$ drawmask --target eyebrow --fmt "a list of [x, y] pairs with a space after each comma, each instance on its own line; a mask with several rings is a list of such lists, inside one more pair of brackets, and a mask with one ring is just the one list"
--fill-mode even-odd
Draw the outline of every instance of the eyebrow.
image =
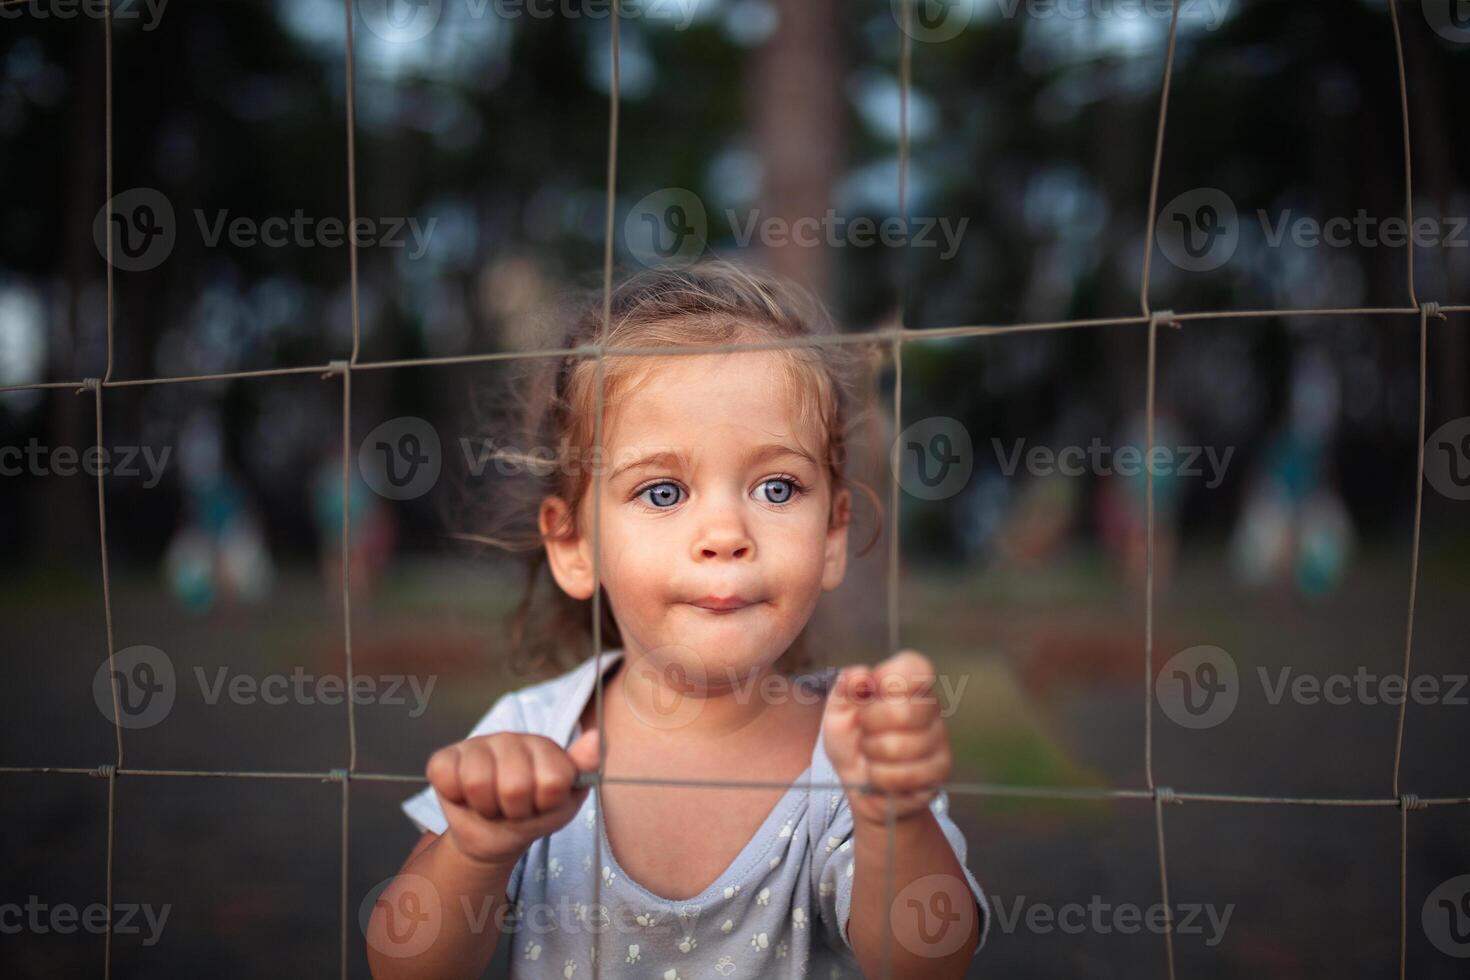
[[[688, 455], [681, 451], [661, 450], [640, 456], [616, 467], [608, 477], [609, 484], [626, 473], [638, 469], [660, 467], [688, 466]], [[751, 465], [786, 456], [798, 457], [816, 467], [817, 461], [812, 455], [801, 449], [777, 443], [771, 443], [757, 447], [748, 454], [746, 462]]]

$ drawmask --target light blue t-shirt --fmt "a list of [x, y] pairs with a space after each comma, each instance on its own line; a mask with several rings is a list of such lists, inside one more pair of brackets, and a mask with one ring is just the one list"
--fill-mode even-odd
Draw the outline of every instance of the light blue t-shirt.
[[[674, 901], [650, 893], [619, 867], [596, 813], [597, 792], [589, 793], [578, 815], [563, 828], [534, 842], [512, 871], [505, 896], [513, 908], [502, 928], [502, 942], [510, 942], [510, 977], [589, 980], [594, 958], [601, 960], [601, 978], [644, 977], [667, 980], [731, 977], [858, 978], [862, 975], [846, 935], [853, 885], [853, 817], [842, 789], [805, 789], [806, 783], [835, 784], [838, 780], [818, 735], [809, 767], [793, 784], [731, 864], [701, 895]], [[580, 717], [594, 688], [595, 657], [564, 675], [501, 697], [471, 731], [470, 737], [505, 731], [541, 734], [566, 748], [581, 734]], [[965, 862], [966, 841], [948, 813], [948, 797], [942, 793], [930, 805], [961, 866], [982, 915], [982, 947], [991, 919], [985, 895]], [[429, 787], [403, 802], [403, 809], [420, 829], [443, 834], [447, 824], [435, 792]], [[594, 840], [601, 836], [600, 907], [593, 912]], [[837, 668], [806, 676], [813, 690], [828, 692]], [[603, 674], [621, 658], [621, 649], [602, 654]]]

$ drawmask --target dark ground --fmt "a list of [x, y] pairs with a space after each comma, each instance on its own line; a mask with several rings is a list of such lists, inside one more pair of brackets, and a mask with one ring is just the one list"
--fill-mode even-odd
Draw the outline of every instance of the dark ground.
[[[903, 637], [968, 684], [951, 723], [963, 778], [1009, 783], [1142, 787], [1142, 608], [1105, 569], [1076, 561], [1041, 572], [913, 577], [905, 583]], [[315, 781], [141, 777], [118, 779], [114, 901], [172, 907], [159, 941], [145, 946], [143, 934], [114, 937], [114, 976], [335, 977], [338, 959], [340, 787]], [[1155, 710], [1155, 771], [1159, 784], [1182, 790], [1337, 797], [1389, 795], [1396, 716], [1393, 706], [1271, 705], [1254, 677], [1256, 665], [1292, 665], [1298, 672], [1397, 672], [1402, 654], [1408, 548], [1381, 548], [1362, 557], [1340, 592], [1321, 604], [1239, 592], [1223, 573], [1219, 557], [1201, 545], [1160, 600], [1156, 662], [1197, 643], [1229, 649], [1245, 675], [1239, 707], [1226, 723], [1206, 731], [1185, 731]], [[1208, 932], [1176, 937], [1179, 977], [1392, 977], [1397, 969], [1399, 815], [1394, 809], [1192, 804], [1165, 809], [1170, 883], [1175, 907], [1204, 903], [1232, 915], [1219, 945], [1207, 945]], [[256, 674], [341, 671], [341, 611], [307, 570], [284, 576], [270, 606], [195, 617], [178, 612], [153, 578], [120, 569], [114, 587], [117, 649], [148, 642], [168, 651], [181, 682], [173, 712], [154, 728], [124, 732], [127, 767], [321, 771], [346, 765], [348, 728], [342, 705], [208, 705], [193, 677], [196, 665]], [[385, 590], [356, 602], [353, 639], [358, 673], [438, 678], [426, 713], [411, 719], [408, 705], [365, 705], [358, 710], [360, 771], [418, 773], [431, 749], [459, 738], [508, 681], [489, 665], [499, 628], [492, 612], [511, 600], [502, 579], [456, 567], [399, 568]], [[954, 796], [953, 811], [970, 842], [969, 866], [1003, 907], [1097, 902], [1149, 906], [1160, 899], [1151, 802], [1065, 803]], [[3, 594], [8, 682], [0, 692], [1, 764], [92, 766], [113, 760], [112, 727], [90, 700], [92, 676], [105, 649], [100, 592], [82, 569], [58, 581], [11, 580]], [[106, 783], [95, 778], [52, 774], [2, 776], [3, 901], [85, 904], [104, 900]], [[1029, 929], [995, 930], [971, 975], [999, 977], [1163, 977], [1166, 964], [1160, 935], [1088, 929], [1078, 934]], [[1436, 950], [1419, 924], [1423, 900], [1441, 881], [1470, 871], [1469, 809], [1441, 806], [1409, 815], [1409, 976], [1463, 977], [1464, 963]], [[359, 782], [351, 788], [350, 972], [367, 976], [356, 910], [369, 889], [395, 870], [417, 834], [396, 807], [411, 787]], [[1470, 793], [1470, 707], [1410, 706], [1402, 787], [1423, 797]], [[1415, 642], [1415, 673], [1465, 673], [1464, 563], [1427, 548]], [[104, 951], [99, 934], [0, 934], [0, 974], [19, 977], [98, 976]]]

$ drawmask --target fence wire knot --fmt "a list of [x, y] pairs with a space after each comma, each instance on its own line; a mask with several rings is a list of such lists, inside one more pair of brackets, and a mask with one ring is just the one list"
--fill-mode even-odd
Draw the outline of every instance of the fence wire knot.
[[1181, 322], [1175, 318], [1175, 312], [1171, 309], [1158, 311], [1150, 314], [1149, 319], [1151, 327], [1166, 326], [1178, 330], [1182, 328]]
[[90, 775], [96, 778], [111, 779], [115, 778], [116, 774], [116, 766], [113, 764], [103, 764], [90, 771]]
[[1427, 809], [1427, 804], [1414, 794], [1408, 793], [1400, 795], [1400, 808], [1404, 811], [1408, 811], [1423, 810]]
[[339, 374], [345, 375], [350, 369], [348, 360], [333, 360], [328, 362], [327, 366], [328, 370], [321, 376], [324, 378], [329, 378]]
[[76, 393], [81, 393], [88, 390], [95, 390], [100, 389], [101, 383], [101, 378], [89, 377], [91, 378], [84, 378], [80, 387], [77, 388]]
[[1177, 798], [1174, 790], [1170, 787], [1165, 786], [1155, 787], [1154, 794], [1156, 799], [1161, 805], [1176, 804], [1180, 802]]
[[1441, 303], [1430, 301], [1421, 304], [1421, 308], [1424, 314], [1428, 317], [1446, 320], [1447, 316], [1441, 310]]
[[332, 783], [344, 783], [348, 781], [349, 777], [349, 770], [338, 768], [330, 770], [322, 781]]

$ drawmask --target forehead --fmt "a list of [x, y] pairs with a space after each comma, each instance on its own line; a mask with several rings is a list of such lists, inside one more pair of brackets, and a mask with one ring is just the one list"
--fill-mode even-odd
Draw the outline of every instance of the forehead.
[[747, 351], [731, 353], [663, 356], [632, 369], [613, 391], [606, 407], [606, 443], [613, 454], [630, 447], [728, 447], [752, 442], [787, 441], [815, 454], [822, 444], [816, 415], [803, 411], [804, 399], [788, 358], [775, 351]]

